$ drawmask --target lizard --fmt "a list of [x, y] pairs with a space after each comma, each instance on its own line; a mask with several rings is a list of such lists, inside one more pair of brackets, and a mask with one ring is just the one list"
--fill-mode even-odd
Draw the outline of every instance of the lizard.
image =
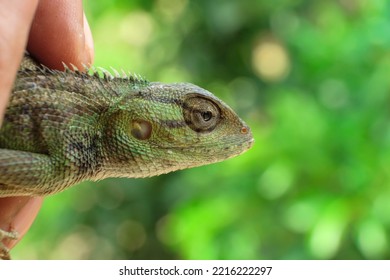
[[[65, 66], [65, 71], [53, 70], [39, 64], [26, 52], [18, 72], [0, 131], [0, 197], [19, 196], [45, 196], [57, 193], [85, 180], [99, 180], [109, 177], [119, 177], [140, 178], [159, 175], [173, 171], [222, 161], [245, 152], [253, 145], [254, 141], [250, 128], [230, 107], [207, 90], [189, 83], [172, 83], [150, 82], [136, 75], [119, 74], [114, 70], [114, 75], [104, 69], [100, 71], [95, 68], [78, 69]], [[7, 259], [9, 251], [3, 243], [4, 239], [17, 237], [17, 233], [0, 229], [0, 256]]]

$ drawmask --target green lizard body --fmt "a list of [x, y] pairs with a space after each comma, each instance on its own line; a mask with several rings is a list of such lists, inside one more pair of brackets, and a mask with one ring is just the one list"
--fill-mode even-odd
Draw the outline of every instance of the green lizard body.
[[223, 102], [207, 91], [194, 85], [185, 83], [169, 84], [155, 83], [132, 77], [112, 77], [106, 73], [102, 78], [96, 73], [90, 74], [68, 70], [64, 72], [48, 69], [34, 63], [30, 58], [26, 56], [18, 73], [0, 132], [0, 197], [15, 196], [43, 196], [56, 193], [84, 180], [97, 180], [109, 177], [146, 177], [220, 161], [240, 154], [252, 146], [253, 140], [249, 127]]
[[95, 180], [111, 177], [146, 177], [220, 161], [242, 153], [252, 145], [253, 141], [249, 128], [227, 105], [205, 90], [191, 84], [182, 83], [174, 84], [151, 83], [134, 77], [113, 78], [106, 74], [104, 78], [94, 75], [69, 70], [64, 72], [52, 70], [34, 65], [30, 59], [26, 58], [18, 74], [0, 132], [0, 197], [25, 195], [29, 196], [53, 194], [83, 180]]

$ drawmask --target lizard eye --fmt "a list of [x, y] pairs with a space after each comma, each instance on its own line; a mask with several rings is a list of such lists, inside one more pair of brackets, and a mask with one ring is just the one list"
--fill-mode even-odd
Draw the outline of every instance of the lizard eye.
[[186, 100], [184, 104], [184, 110], [183, 112], [185, 121], [190, 128], [197, 132], [209, 132], [213, 130], [219, 122], [220, 118], [220, 113], [219, 109], [215, 103], [207, 99], [202, 98], [198, 97], [193, 97]]
[[201, 114], [204, 121], [207, 122], [211, 120], [213, 116], [212, 112], [210, 111], [205, 111], [207, 112], [202, 112]]

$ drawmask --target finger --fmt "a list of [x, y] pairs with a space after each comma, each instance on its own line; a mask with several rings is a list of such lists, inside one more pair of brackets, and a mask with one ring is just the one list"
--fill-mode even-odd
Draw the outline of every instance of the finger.
[[5, 240], [4, 243], [8, 248], [11, 248], [20, 240], [30, 227], [36, 216], [40, 208], [44, 198], [36, 197], [38, 198], [24, 197], [9, 197], [5, 198], [0, 198], [0, 228], [7, 231], [16, 231], [18, 234], [18, 240]]
[[[5, 108], [7, 104], [10, 92], [25, 48], [30, 27], [38, 2], [37, 0], [18, 0], [14, 1], [0, 0], [0, 20], [0, 106], [0, 125], [2, 120]], [[23, 198], [4, 198], [0, 200], [0, 228], [9, 230], [11, 226], [20, 232], [20, 237], [24, 234], [33, 221], [40, 204], [39, 199]], [[16, 214], [27, 211], [26, 215], [22, 217]]]
[[93, 45], [91, 32], [83, 12], [81, 0], [68, 1], [58, 0], [40, 0], [35, 17], [32, 24], [27, 48], [32, 55], [40, 62], [51, 68], [63, 69], [62, 61], [68, 65], [72, 64], [82, 70], [84, 65], [91, 65], [93, 57]]
[[0, 52], [0, 126], [12, 86], [25, 48], [30, 27], [38, 2], [38, 0], [16, 0], [12, 1], [6, 0], [0, 0]]
[[83, 16], [83, 23], [85, 39], [85, 51], [89, 58], [89, 63], [92, 64], [94, 60], [94, 47], [92, 33], [89, 24], [85, 15], [84, 13]]

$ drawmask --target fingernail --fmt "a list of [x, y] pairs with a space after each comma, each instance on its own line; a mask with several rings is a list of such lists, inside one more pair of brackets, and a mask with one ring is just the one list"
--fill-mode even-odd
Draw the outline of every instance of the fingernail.
[[91, 65], [93, 64], [94, 56], [94, 46], [93, 39], [92, 35], [91, 30], [86, 17], [84, 13], [83, 15], [83, 22], [85, 41], [85, 57], [88, 62], [88, 66], [89, 64]]

